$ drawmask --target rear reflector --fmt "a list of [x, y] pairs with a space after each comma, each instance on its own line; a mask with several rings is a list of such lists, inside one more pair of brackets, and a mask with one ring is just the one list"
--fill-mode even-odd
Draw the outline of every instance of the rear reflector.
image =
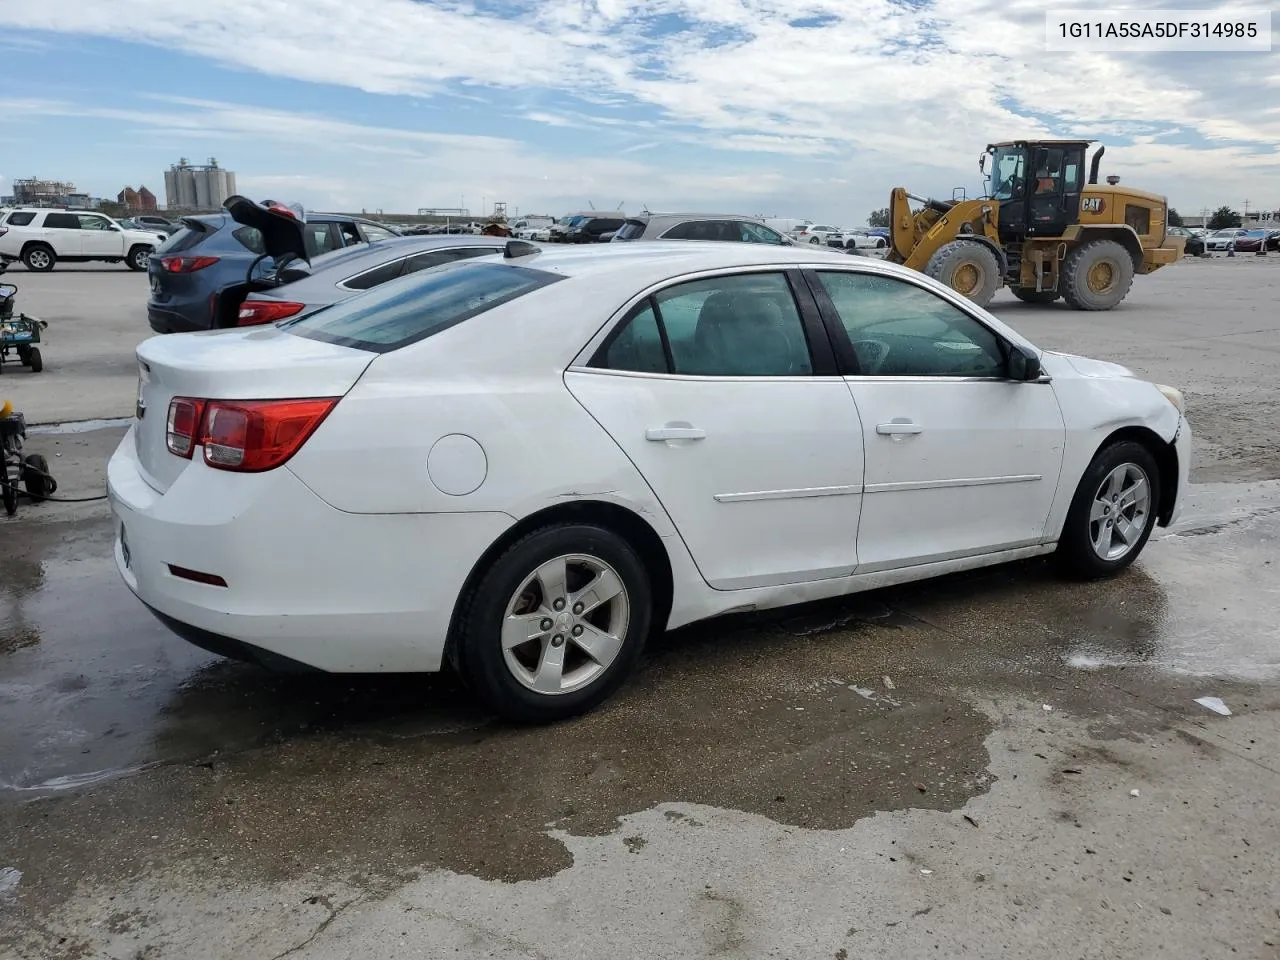
[[339, 398], [227, 401], [176, 397], [170, 403], [167, 438], [169, 451], [188, 460], [195, 446], [203, 446], [205, 464], [211, 467], [238, 472], [261, 472], [280, 466], [293, 456], [334, 407]]
[[255, 325], [271, 323], [295, 315], [305, 307], [304, 303], [270, 300], [250, 300], [244, 302], [240, 309], [237, 324], [241, 326]]
[[167, 564], [168, 570], [172, 576], [208, 585], [227, 588], [227, 582], [220, 576], [190, 569], [172, 564]]
[[175, 256], [168, 256], [160, 260], [162, 268], [168, 272], [185, 274], [200, 270], [219, 262], [219, 258], [212, 256], [195, 256], [191, 257]]

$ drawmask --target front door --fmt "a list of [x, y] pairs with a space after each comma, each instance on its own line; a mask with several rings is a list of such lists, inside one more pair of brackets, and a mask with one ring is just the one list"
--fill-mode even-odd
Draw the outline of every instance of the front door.
[[124, 255], [122, 234], [107, 218], [93, 214], [78, 214], [82, 255], [90, 257], [120, 257]]
[[1006, 347], [997, 333], [960, 306], [913, 282], [870, 272], [818, 271], [811, 278], [825, 307], [839, 318], [832, 332], [845, 336], [852, 369], [846, 380], [863, 424], [865, 440], [864, 502], [858, 537], [859, 573], [1000, 551], [1041, 542], [1058, 482], [1065, 438], [1064, 421], [1049, 382], [1017, 382], [1006, 377]]
[[47, 240], [59, 257], [76, 257], [82, 254], [83, 244], [79, 218], [76, 214], [67, 212], [49, 212], [45, 216], [42, 228], [43, 237]]
[[1041, 147], [1034, 151], [1030, 183], [1031, 191], [1027, 232], [1028, 236], [1059, 237], [1068, 226], [1078, 222], [1080, 201], [1082, 189], [1085, 148], [1081, 146], [1064, 147]]
[[733, 274], [675, 284], [638, 303], [586, 366], [574, 366], [565, 377], [570, 390], [635, 464], [675, 524], [704, 579], [717, 589], [735, 589], [846, 576], [854, 569], [863, 466], [862, 429], [847, 387], [835, 370], [826, 336], [801, 277], [779, 271]]

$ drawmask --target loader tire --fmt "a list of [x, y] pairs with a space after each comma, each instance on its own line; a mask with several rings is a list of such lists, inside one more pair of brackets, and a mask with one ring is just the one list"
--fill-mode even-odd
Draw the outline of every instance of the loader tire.
[[1064, 298], [1071, 307], [1078, 310], [1097, 311], [1112, 309], [1124, 299], [1131, 287], [1135, 270], [1131, 255], [1123, 245], [1113, 240], [1097, 239], [1082, 244], [1068, 254], [1063, 265], [1062, 284]]
[[981, 307], [986, 307], [1001, 284], [1000, 264], [996, 256], [985, 244], [974, 241], [957, 240], [943, 245], [930, 259], [925, 270], [926, 274], [951, 288]]
[[1011, 292], [1019, 299], [1027, 303], [1036, 304], [1045, 304], [1054, 302], [1063, 295], [1058, 291], [1047, 290], [1039, 291], [1028, 288], [1011, 287]]

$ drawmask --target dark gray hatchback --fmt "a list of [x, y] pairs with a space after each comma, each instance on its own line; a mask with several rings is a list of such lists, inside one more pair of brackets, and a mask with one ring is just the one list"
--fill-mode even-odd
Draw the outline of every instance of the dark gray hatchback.
[[274, 269], [282, 259], [308, 259], [342, 248], [385, 241], [398, 235], [394, 230], [376, 222], [343, 215], [293, 212], [285, 216], [282, 204], [261, 205], [241, 197], [231, 197], [220, 213], [182, 218], [182, 227], [151, 255], [148, 267], [150, 294], [147, 307], [149, 325], [158, 333], [184, 332], [236, 326], [241, 303], [252, 290], [275, 287]]

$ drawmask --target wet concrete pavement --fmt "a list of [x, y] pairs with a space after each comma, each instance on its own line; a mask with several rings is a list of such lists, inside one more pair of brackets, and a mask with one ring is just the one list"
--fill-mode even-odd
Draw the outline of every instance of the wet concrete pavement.
[[[551, 729], [510, 729], [481, 714], [451, 678], [283, 677], [208, 656], [173, 638], [120, 587], [108, 556], [111, 530], [102, 507], [49, 505], [3, 528], [26, 544], [0, 587], [0, 863], [13, 889], [0, 895], [0, 946], [23, 956], [279, 956], [348, 956], [402, 956], [401, 931], [429, 955], [511, 956], [691, 956], [859, 956], [879, 945], [1000, 955], [965, 922], [966, 904], [998, 882], [1006, 910], [1052, 929], [1064, 904], [1097, 914], [1096, 883], [1113, 909], [1143, 917], [1128, 934], [1099, 912], [1096, 954], [1037, 947], [1039, 956], [1119, 955], [1117, 944], [1152, 945], [1170, 926], [1159, 905], [1197, 917], [1195, 938], [1167, 937], [1167, 956], [1267, 956], [1264, 939], [1280, 934], [1280, 899], [1271, 862], [1280, 829], [1267, 799], [1280, 787], [1280, 633], [1272, 612], [1280, 607], [1280, 483], [1202, 485], [1180, 530], [1153, 543], [1130, 574], [1103, 584], [1064, 583], [1041, 561], [685, 630], [654, 644], [634, 682], [598, 713]], [[1010, 919], [998, 922], [1013, 957], [1029, 934]], [[598, 927], [569, 935], [566, 912], [599, 915]], [[1192, 701], [1220, 695], [1236, 714], [1222, 719]], [[111, 432], [59, 440], [59, 446], [110, 444]], [[1175, 842], [1200, 852], [1163, 863]], [[66, 522], [56, 510], [99, 510]], [[1126, 888], [1141, 883], [1142, 908]]]
[[[1102, 324], [1067, 311], [1005, 316], [1043, 344], [1128, 362], [1148, 375], [1182, 385], [1216, 424], [1198, 454], [1197, 484], [1179, 527], [1153, 542], [1133, 570], [1110, 583], [1065, 583], [1038, 561], [763, 615], [723, 619], [655, 641], [633, 682], [596, 714], [547, 729], [512, 729], [481, 713], [451, 677], [286, 677], [218, 659], [174, 639], [120, 585], [109, 558], [111, 528], [103, 503], [47, 504], [0, 523], [0, 958], [620, 957], [1280, 957], [1280, 818], [1274, 801], [1280, 781], [1280, 463], [1266, 434], [1275, 426], [1277, 340], [1248, 331], [1280, 323], [1253, 305], [1230, 310], [1229, 329], [1197, 330], [1186, 316], [1154, 328], [1145, 298]], [[69, 498], [100, 493], [103, 465], [120, 428], [33, 435]], [[1234, 714], [1219, 717], [1193, 701], [1219, 695]], [[1207, 273], [1207, 295], [1228, 296]]]

